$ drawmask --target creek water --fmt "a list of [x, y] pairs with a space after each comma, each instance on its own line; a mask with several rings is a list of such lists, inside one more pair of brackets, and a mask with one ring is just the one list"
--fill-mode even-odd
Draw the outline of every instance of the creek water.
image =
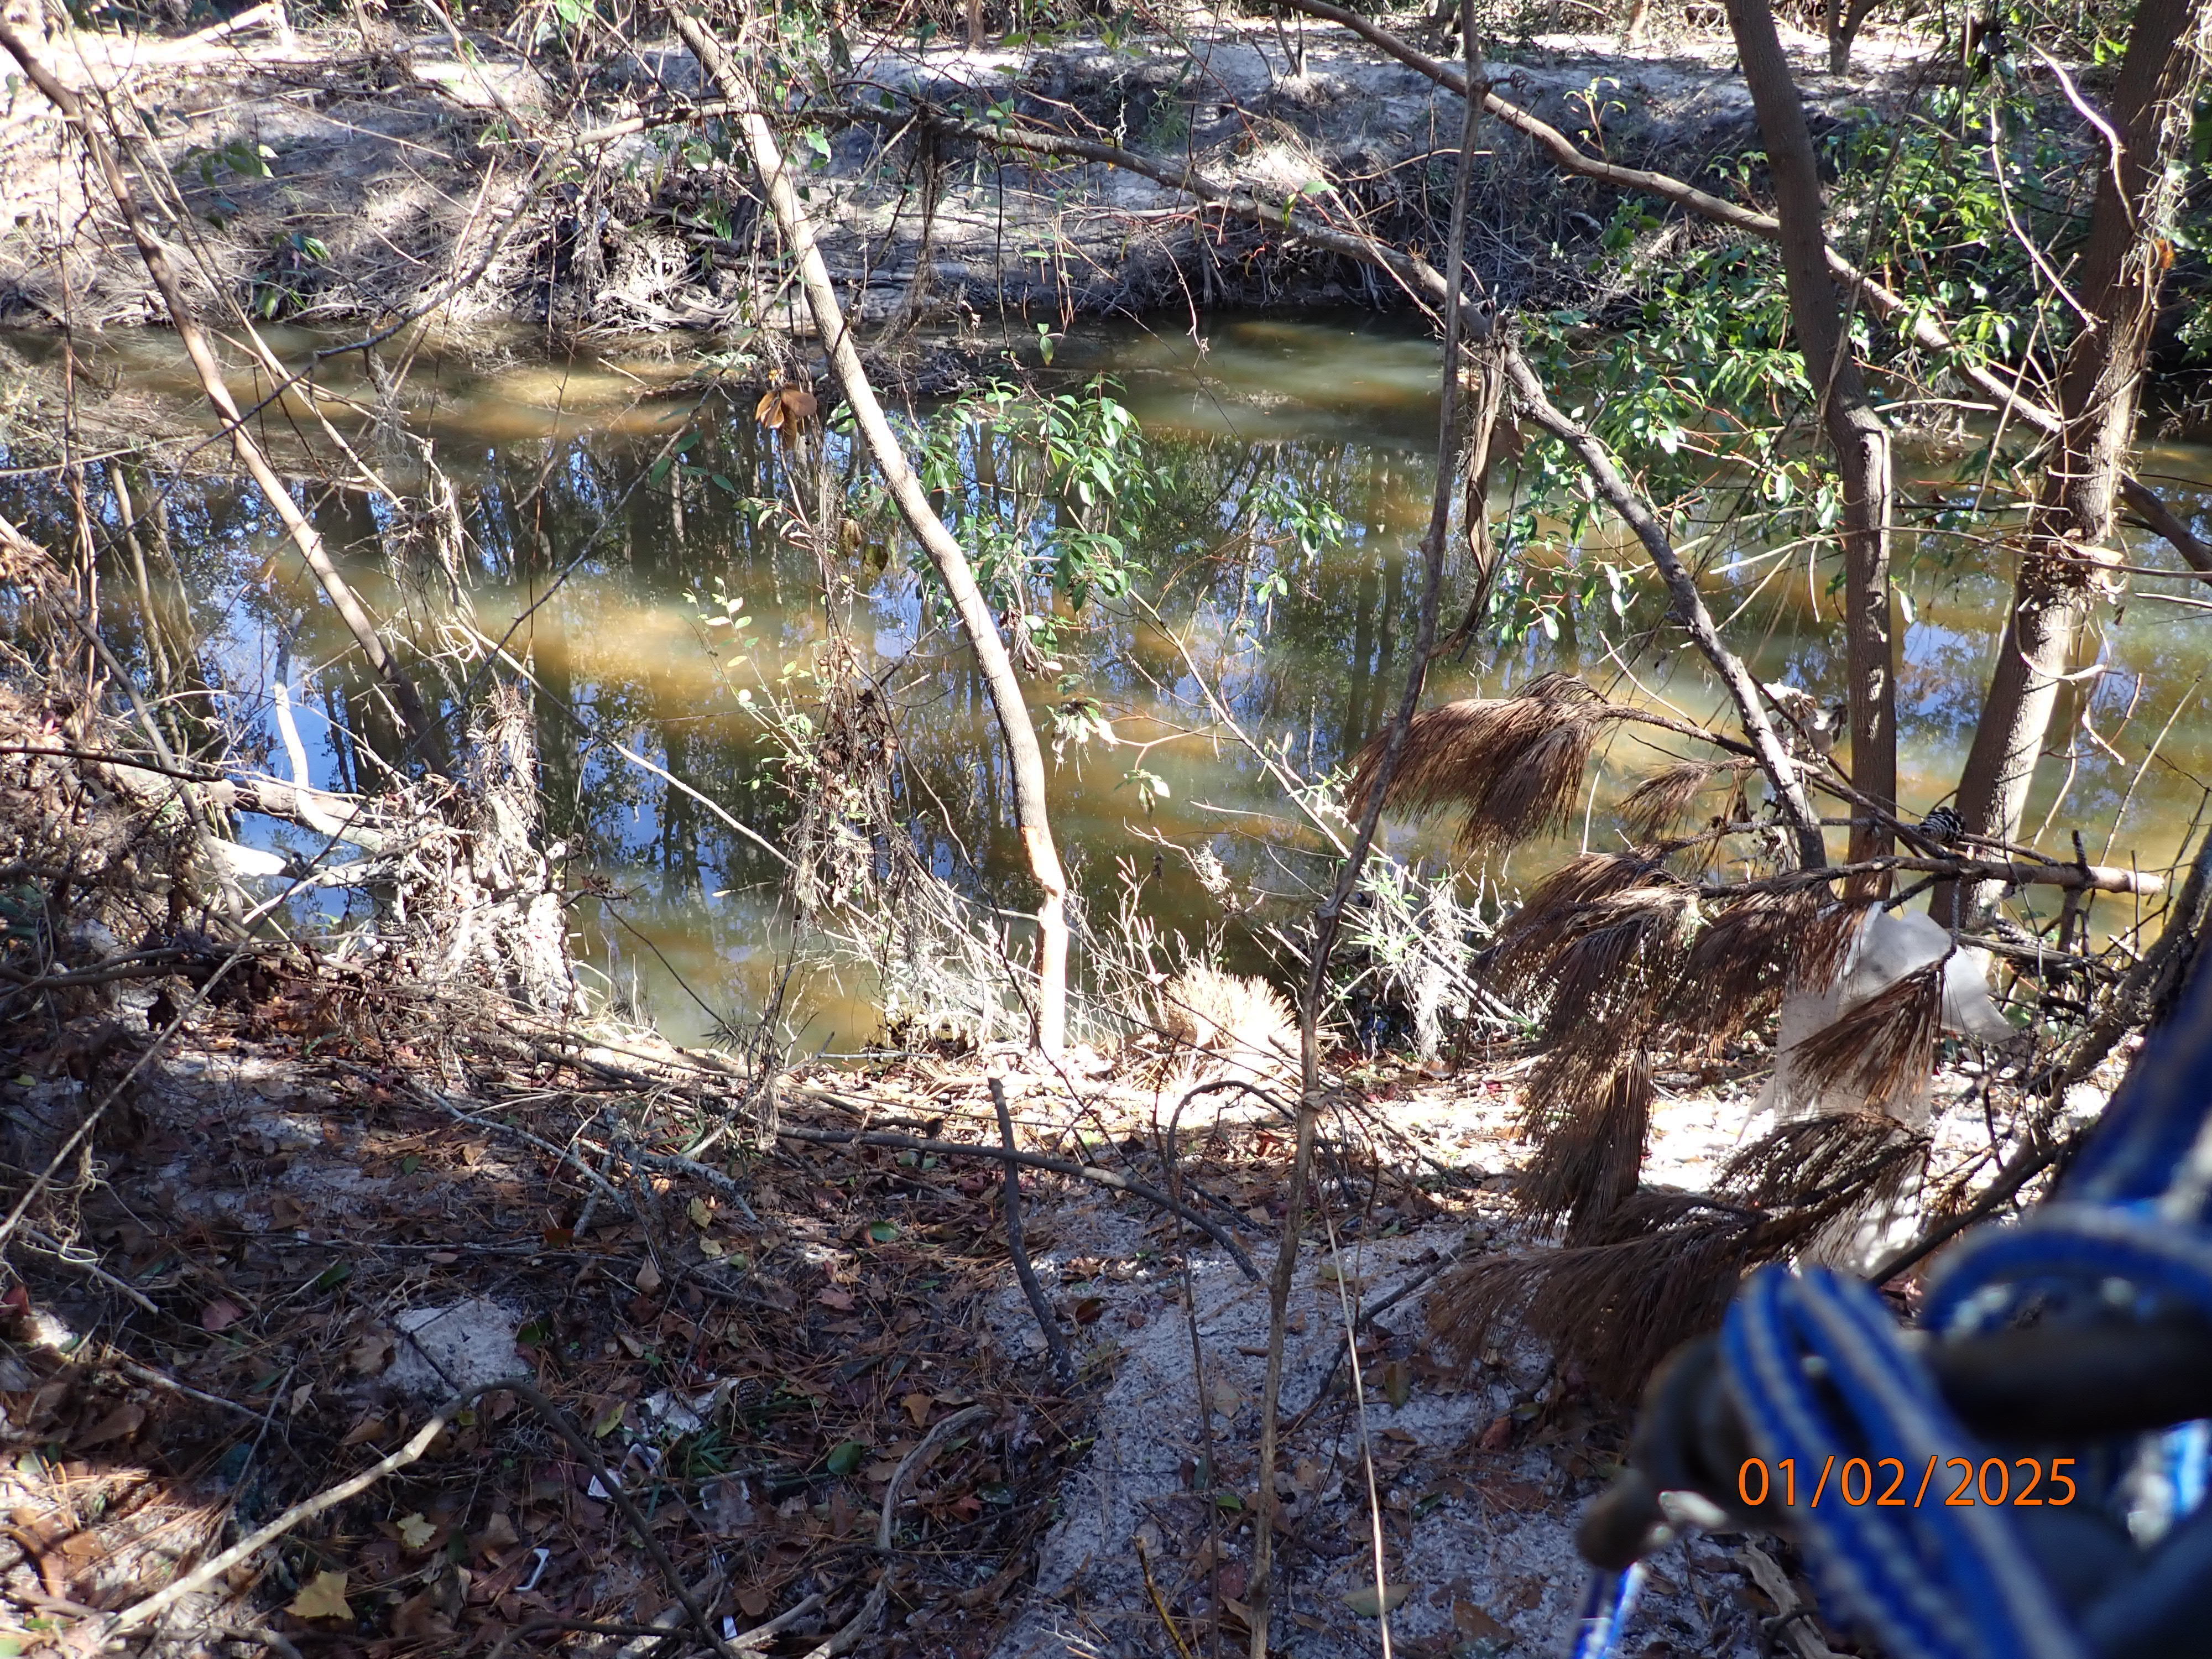
[[[774, 841], [792, 816], [764, 714], [824, 638], [818, 560], [746, 503], [777, 493], [776, 446], [744, 393], [678, 345], [554, 362], [518, 349], [417, 354], [394, 391], [395, 356], [366, 375], [356, 356], [325, 362], [325, 413], [409, 484], [404, 452], [379, 439], [379, 398], [431, 434], [459, 495], [445, 523], [411, 521], [362, 489], [303, 483], [299, 497], [380, 613], [401, 608], [394, 564], [465, 592], [477, 622], [534, 675], [549, 836], [562, 845], [580, 959], [680, 1038], [757, 1018], [790, 943], [774, 862], [697, 800], [615, 750], [639, 753]], [[1202, 679], [1248, 734], [1307, 776], [1340, 766], [1383, 720], [1401, 689], [1433, 476], [1438, 352], [1431, 339], [1383, 320], [1316, 314], [1083, 325], [1060, 340], [1048, 379], [1071, 387], [1104, 373], [1139, 421], [1157, 507], [1127, 531], [1143, 606], [1093, 603], [1069, 619], [1034, 688], [1040, 707], [1090, 698], [1117, 739], [1068, 747], [1052, 762], [1053, 824], [1092, 916], [1128, 909], [1252, 968], [1302, 910], [1314, 840], [1294, 823], [1276, 778], [1206, 708]], [[268, 715], [272, 684], [289, 684], [318, 784], [368, 787], [399, 756], [388, 719], [274, 520], [228, 484], [160, 478], [168, 538], [150, 582], [173, 641], [187, 617], [217, 718], [235, 744], [286, 770]], [[2045, 849], [2157, 870], [2171, 864], [2212, 782], [2212, 720], [2205, 708], [2212, 587], [2140, 574], [2083, 642], [2084, 678], [2063, 702], [2027, 820]], [[1018, 910], [1029, 895], [988, 707], [967, 654], [939, 629], [903, 558], [870, 546], [835, 556], [854, 587], [853, 639], [866, 663], [898, 669], [898, 793], [933, 869], [987, 901]], [[1953, 788], [1995, 651], [2011, 572], [2001, 549], [1909, 533], [1901, 538], [1900, 798], [1923, 812]], [[1655, 584], [1643, 577], [1618, 615], [1607, 598], [1442, 659], [1429, 699], [1498, 694], [1552, 668], [1581, 673], [1613, 695], [1726, 721], [1704, 662], [1660, 623]], [[1830, 698], [1842, 690], [1832, 560], [1737, 545], [1723, 535], [1699, 544], [1709, 600], [1759, 674]], [[786, 1010], [802, 1051], [854, 1049], [878, 1035], [866, 974], [815, 966], [795, 981]], [[149, 334], [104, 347], [94, 371], [170, 412], [199, 407], [169, 341]], [[1606, 804], [1680, 744], [1620, 733], [1606, 744], [1570, 842], [1617, 845]], [[2154, 443], [2138, 465], [2201, 529], [2212, 512], [2212, 451]], [[133, 665], [151, 667], [135, 587], [109, 575], [102, 617]], [[1329, 504], [1343, 532], [1302, 549], [1279, 506], [1292, 495]], [[62, 503], [39, 479], [0, 481], [12, 515], [52, 529]], [[1449, 859], [1449, 829], [1392, 824], [1386, 845], [1404, 858]], [[295, 395], [258, 416], [280, 447], [313, 416]], [[1554, 842], [1520, 850], [1490, 874], [1508, 889], [1562, 850]], [[1473, 570], [1462, 548], [1446, 569], [1446, 624], [1463, 611]], [[1934, 448], [1908, 459], [1916, 490], [1953, 471]], [[2172, 550], [2130, 532], [2130, 562], [2171, 570]], [[1565, 586], [1607, 550], [1592, 541], [1547, 579]], [[291, 362], [328, 342], [279, 331], [271, 343]], [[741, 599], [745, 628], [715, 625], [717, 592]], [[2106, 927], [2130, 921], [2133, 901], [2103, 899]], [[258, 820], [247, 833], [268, 846], [300, 838]], [[961, 489], [985, 489], [969, 446]], [[52, 342], [18, 340], [17, 350], [52, 360]], [[241, 402], [267, 393], [240, 372]]]

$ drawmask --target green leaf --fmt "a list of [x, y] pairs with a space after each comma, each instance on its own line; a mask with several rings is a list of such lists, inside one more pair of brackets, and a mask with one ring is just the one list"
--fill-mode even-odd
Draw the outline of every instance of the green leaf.
[[1411, 1593], [1411, 1585], [1389, 1585], [1383, 1588], [1378, 1596], [1376, 1587], [1371, 1584], [1359, 1589], [1346, 1592], [1343, 1599], [1350, 1611], [1363, 1618], [1377, 1619], [1384, 1613], [1393, 1611], [1404, 1603]]
[[848, 1475], [859, 1467], [871, 1449], [866, 1443], [849, 1440], [841, 1443], [832, 1449], [826, 1459], [825, 1467], [830, 1474], [840, 1476]]
[[888, 1220], [878, 1220], [871, 1224], [867, 1230], [869, 1237], [877, 1243], [888, 1243], [896, 1239], [899, 1235], [899, 1230], [896, 1224]]

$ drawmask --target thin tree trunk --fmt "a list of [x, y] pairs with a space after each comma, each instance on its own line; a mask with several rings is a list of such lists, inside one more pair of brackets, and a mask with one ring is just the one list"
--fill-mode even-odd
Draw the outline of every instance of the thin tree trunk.
[[1857, 34], [1872, 11], [1876, 0], [1827, 0], [1828, 74], [1840, 76], [1849, 71], [1851, 50]]
[[[2089, 317], [2068, 351], [2059, 382], [2061, 430], [2024, 535], [2013, 602], [1959, 790], [1959, 810], [1970, 833], [2008, 842], [2016, 837], [2044, 740], [2081, 627], [2111, 581], [2117, 505], [2171, 244], [2167, 239], [2180, 197], [2174, 163], [2187, 139], [2194, 97], [2203, 83], [2212, 0], [2142, 0], [2119, 75], [2112, 113], [2118, 145], [2102, 145], [2104, 161], [2074, 294]], [[1964, 919], [1964, 896], [1954, 888], [1938, 893], [1930, 909], [1948, 921]]]
[[[1294, 1154], [1278, 1253], [1269, 1280], [1269, 1337], [1263, 1382], [1253, 1548], [1248, 1585], [1249, 1659], [1267, 1659], [1275, 1591], [1273, 1539], [1284, 1347], [1322, 1100], [1319, 1025], [1331, 962], [1344, 911], [1354, 894], [1423, 692], [1435, 647], [1448, 532], [1464, 443], [1459, 403], [1463, 323], [1462, 289], [1468, 208], [1480, 106], [1469, 100], [1465, 106], [1444, 264], [1443, 349], [1437, 456], [1431, 516], [1422, 543], [1422, 581], [1403, 690], [1376, 769], [1376, 781], [1332, 890], [1316, 910], [1308, 976], [1299, 1003], [1301, 1078]], [[1462, 0], [1461, 15], [1463, 59], [1470, 83], [1481, 76], [1480, 38], [1474, 27], [1473, 0]], [[1382, 1655], [1389, 1659], [1391, 1649], [1387, 1609], [1378, 1612]], [[1497, 351], [1500, 344], [1486, 326], [1484, 350]]]
[[149, 226], [106, 135], [79, 99], [57, 80], [13, 27], [0, 19], [0, 44], [16, 59], [33, 84], [75, 125], [131, 234], [211, 405], [222, 419], [234, 453], [276, 513], [342, 620], [387, 688], [409, 735], [430, 746], [434, 764], [440, 757], [436, 730], [411, 683], [386, 649], [373, 620], [330, 557], [318, 532], [299, 507], [250, 433], [189, 301], [183, 293], [167, 250]]
[[925, 490], [908, 462], [863, 368], [811, 224], [794, 190], [782, 152], [752, 84], [720, 41], [695, 16], [672, 9], [673, 26], [738, 112], [738, 118], [781, 230], [798, 267], [799, 280], [833, 371], [861, 435], [902, 515], [942, 579], [975, 649], [1003, 738], [1012, 775], [1016, 822], [1042, 899], [1036, 914], [1038, 999], [1034, 1041], [1045, 1055], [1056, 1056], [1064, 1050], [1068, 938], [1065, 912], [1066, 881], [1048, 823], [1045, 769], [1041, 746], [1011, 657], [962, 547], [929, 504]]
[[[1842, 305], [1829, 267], [1821, 183], [1803, 105], [1783, 50], [1768, 0], [1729, 0], [1728, 14], [1767, 150], [1793, 323], [1844, 485], [1842, 539], [1845, 568], [1845, 623], [1852, 784], [1862, 795], [1893, 814], [1896, 807], [1896, 714], [1889, 561], [1893, 491], [1889, 432], [1874, 408], [1850, 343]], [[1855, 862], [1889, 852], [1893, 837], [1882, 820], [1863, 812], [1854, 819], [1848, 855]], [[1840, 10], [1843, 0], [1831, 0], [1832, 15]]]

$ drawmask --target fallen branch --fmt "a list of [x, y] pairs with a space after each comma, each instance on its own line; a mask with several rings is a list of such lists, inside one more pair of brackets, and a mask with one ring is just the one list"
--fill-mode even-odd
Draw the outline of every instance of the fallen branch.
[[[935, 1425], [896, 1468], [885, 1487], [878, 1522], [876, 1546], [878, 1553], [888, 1556], [894, 1546], [896, 1509], [908, 1477], [932, 1460], [942, 1444], [958, 1431], [991, 1414], [991, 1407], [970, 1406]], [[860, 1609], [843, 1626], [807, 1653], [804, 1659], [831, 1659], [851, 1650], [878, 1622], [887, 1603], [892, 1565], [889, 1559]]]
[[325, 1511], [421, 1458], [457, 1414], [483, 1393], [495, 1388], [519, 1388], [515, 1382], [503, 1382], [464, 1390], [447, 1401], [404, 1444], [374, 1465], [291, 1507], [241, 1540], [155, 1593], [106, 1620], [84, 1650], [97, 1652], [110, 1639], [143, 1625], [185, 1596], [199, 1591], [301, 1523]]
[[679, 1174], [702, 1182], [734, 1204], [748, 1220], [757, 1224], [759, 1219], [738, 1182], [724, 1173], [693, 1158], [652, 1152], [641, 1147], [615, 1122], [611, 1121], [611, 1113], [603, 1113], [601, 1121], [610, 1130], [617, 1154], [633, 1164], [664, 1173]]
[[22, 1237], [37, 1253], [89, 1277], [115, 1291], [149, 1314], [160, 1315], [161, 1308], [143, 1293], [111, 1273], [88, 1256], [72, 1255], [64, 1244], [35, 1229], [26, 1226], [20, 1231]]
[[[1018, 1280], [1036, 1320], [1054, 1370], [1065, 1384], [1073, 1380], [1073, 1365], [1056, 1317], [1043, 1292], [1025, 1247], [1022, 1224], [1019, 1164], [1011, 1160], [1003, 1161], [1003, 1214], [1010, 1253]], [[1014, 1130], [1002, 1079], [994, 1075], [988, 1083], [996, 1114], [1003, 1147], [1009, 1153], [1015, 1150]]]

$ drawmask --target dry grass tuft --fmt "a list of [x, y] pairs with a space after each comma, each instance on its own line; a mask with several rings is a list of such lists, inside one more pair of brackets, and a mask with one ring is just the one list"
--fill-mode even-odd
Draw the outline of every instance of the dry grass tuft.
[[[1458, 839], [1470, 853], [1505, 848], [1563, 823], [1577, 796], [1596, 731], [1612, 712], [1599, 694], [1571, 675], [1542, 675], [1514, 698], [1462, 700], [1416, 715], [1389, 789], [1389, 805], [1420, 817], [1455, 809], [1465, 811]], [[1372, 739], [1358, 757], [1352, 799], [1355, 815], [1368, 806], [1388, 733]]]
[[1790, 1050], [1794, 1076], [1813, 1098], [1838, 1094], [1878, 1111], [1908, 1104], [1924, 1091], [1933, 1073], [1936, 1046], [1942, 1025], [1943, 963], [1939, 962], [1908, 975], [1851, 1008]]
[[1742, 805], [1741, 777], [1757, 768], [1756, 761], [1744, 757], [1731, 757], [1717, 761], [1686, 760], [1648, 775], [1618, 804], [1617, 817], [1630, 839], [1640, 844], [1656, 844], [1681, 834], [1686, 829], [1695, 801], [1716, 780], [1726, 778], [1732, 787], [1732, 805], [1726, 814], [1731, 821], [1749, 817], [1747, 805]]
[[1175, 1041], [1183, 1072], [1258, 1079], [1294, 1072], [1298, 1063], [1299, 1041], [1296, 1012], [1282, 991], [1261, 978], [1232, 975], [1203, 963], [1191, 966], [1158, 992], [1158, 1024]]

